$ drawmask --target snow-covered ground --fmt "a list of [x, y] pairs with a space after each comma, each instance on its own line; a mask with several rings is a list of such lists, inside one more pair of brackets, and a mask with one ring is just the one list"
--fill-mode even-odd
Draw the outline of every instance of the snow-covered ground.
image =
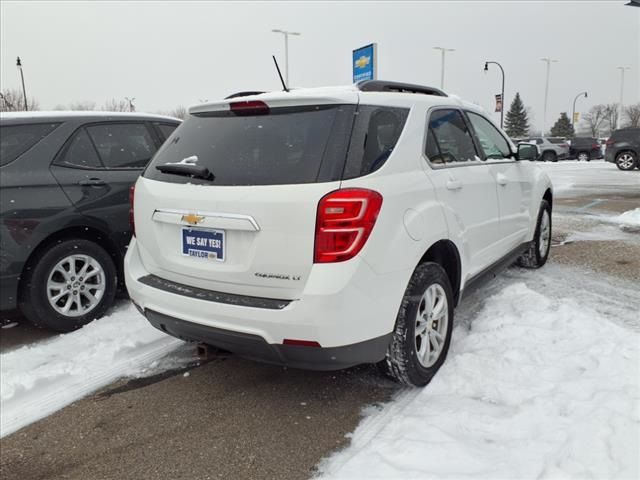
[[539, 271], [511, 270], [474, 296], [465, 300], [458, 311], [449, 358], [427, 388], [403, 390], [390, 404], [371, 410], [353, 435], [351, 446], [321, 464], [322, 478], [387, 478], [391, 479], [462, 478], [510, 479], [557, 478], [640, 479], [640, 299], [638, 287], [624, 286], [612, 279], [595, 279], [571, 268], [549, 265]]
[[619, 170], [614, 164], [599, 160], [590, 162], [562, 161], [554, 163], [544, 162], [537, 163], [550, 177], [554, 187], [554, 194], [558, 197], [572, 197], [576, 195], [603, 192], [613, 192], [636, 191], [640, 190], [640, 170], [626, 171]]
[[142, 317], [132, 305], [126, 303], [114, 309], [112, 314], [88, 325], [77, 331], [20, 348], [0, 355], [1, 374], [0, 379], [0, 436], [4, 436], [54, 412], [80, 398], [122, 377], [144, 375], [175, 366], [175, 362], [165, 361], [158, 366], [158, 361], [179, 347], [182, 342], [155, 329]]

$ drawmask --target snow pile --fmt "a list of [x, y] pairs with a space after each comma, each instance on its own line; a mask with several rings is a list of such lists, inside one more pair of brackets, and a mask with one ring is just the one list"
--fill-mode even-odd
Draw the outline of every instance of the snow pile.
[[[590, 282], [575, 271], [551, 266], [542, 271], [509, 273], [513, 281], [491, 288], [494, 292], [480, 306], [467, 299], [459, 315], [448, 359], [434, 379], [425, 389], [405, 389], [395, 401], [369, 415], [355, 431], [351, 445], [321, 465], [324, 478], [439, 478], [502, 479], [525, 478], [639, 478], [640, 424], [640, 302], [635, 291], [621, 289], [618, 293], [604, 282]], [[576, 277], [588, 281], [575, 297]]]
[[614, 221], [627, 225], [640, 226], [640, 207], [633, 210], [627, 211], [616, 217], [614, 217]]
[[155, 329], [140, 315], [132, 305], [128, 304], [110, 315], [92, 323], [75, 332], [58, 336], [50, 340], [23, 347], [0, 355], [1, 374], [0, 379], [0, 436], [5, 436], [26, 425], [46, 416], [121, 377], [142, 374], [148, 369], [157, 371], [156, 361], [180, 346], [182, 342]]
[[551, 178], [556, 196], [563, 197], [572, 197], [577, 195], [594, 194], [602, 192], [638, 191], [640, 187], [640, 171], [621, 171], [614, 164], [601, 161], [582, 162], [574, 161], [561, 161], [556, 163], [544, 162], [537, 162], [538, 166], [544, 170]]

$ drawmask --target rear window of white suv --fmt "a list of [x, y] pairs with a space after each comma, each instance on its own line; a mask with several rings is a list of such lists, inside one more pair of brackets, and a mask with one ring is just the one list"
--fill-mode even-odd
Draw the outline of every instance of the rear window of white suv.
[[[275, 107], [263, 112], [237, 114], [232, 111], [212, 112], [191, 114], [157, 153], [143, 175], [147, 178], [176, 183], [192, 183], [231, 186], [297, 184], [326, 182], [365, 175], [381, 167], [393, 150], [406, 120], [408, 110], [383, 107], [344, 105], [315, 105], [311, 106]], [[160, 170], [156, 167], [186, 160], [200, 167], [206, 167], [212, 176], [207, 179]]]

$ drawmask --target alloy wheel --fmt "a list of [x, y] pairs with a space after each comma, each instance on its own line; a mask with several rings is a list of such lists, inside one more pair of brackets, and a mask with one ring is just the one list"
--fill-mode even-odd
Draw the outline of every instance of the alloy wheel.
[[446, 294], [441, 285], [437, 284], [432, 284], [425, 291], [420, 301], [417, 314], [414, 334], [415, 338], [415, 347], [418, 360], [423, 367], [428, 368], [434, 365], [440, 356], [443, 350], [447, 334], [449, 319], [448, 304]]
[[92, 257], [87, 255], [70, 255], [58, 262], [51, 271], [48, 277], [46, 289], [48, 301], [54, 310], [58, 313], [68, 317], [78, 317], [90, 312], [99, 304], [104, 295], [106, 286], [104, 269], [100, 263]]

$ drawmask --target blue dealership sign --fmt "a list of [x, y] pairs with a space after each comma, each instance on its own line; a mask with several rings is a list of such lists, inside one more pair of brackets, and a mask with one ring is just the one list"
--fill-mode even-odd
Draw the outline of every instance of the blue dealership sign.
[[373, 80], [377, 78], [377, 45], [374, 43], [357, 49], [352, 51], [352, 59], [353, 81], [355, 83], [365, 80]]

